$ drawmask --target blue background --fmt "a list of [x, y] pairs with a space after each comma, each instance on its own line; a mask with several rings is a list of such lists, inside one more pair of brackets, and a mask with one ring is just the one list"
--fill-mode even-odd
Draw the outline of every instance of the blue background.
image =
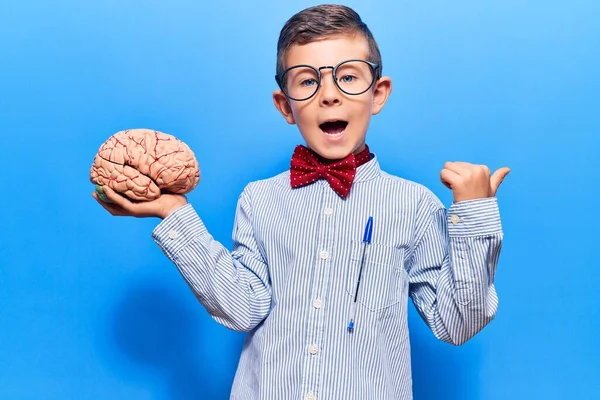
[[[112, 133], [125, 128], [148, 127], [177, 135], [193, 148], [201, 165], [202, 183], [189, 197], [215, 237], [229, 247], [237, 196], [248, 181], [267, 177], [288, 167], [293, 146], [301, 141], [295, 127], [287, 125], [272, 104], [276, 43], [280, 27], [294, 13], [314, 3], [306, 1], [206, 2], [187, 0], [155, 1], [61, 1], [5, 0], [0, 3], [0, 194], [1, 223], [0, 261], [0, 399], [227, 399], [244, 336], [217, 325], [196, 301], [175, 268], [151, 240], [150, 233], [159, 220], [110, 217], [90, 196], [89, 167], [98, 148]], [[368, 140], [386, 170], [427, 185], [448, 205], [452, 195], [439, 181], [439, 172], [445, 160], [463, 160], [513, 169], [498, 192], [506, 237], [496, 282], [501, 304], [496, 320], [470, 342], [458, 348], [437, 341], [411, 308], [415, 395], [417, 399], [593, 399], [600, 390], [600, 301], [598, 297], [600, 238], [598, 231], [600, 146], [600, 3], [596, 1], [431, 1], [366, 0], [346, 2], [358, 10], [374, 32], [383, 53], [384, 73], [393, 79], [394, 91], [383, 113], [373, 120]]]

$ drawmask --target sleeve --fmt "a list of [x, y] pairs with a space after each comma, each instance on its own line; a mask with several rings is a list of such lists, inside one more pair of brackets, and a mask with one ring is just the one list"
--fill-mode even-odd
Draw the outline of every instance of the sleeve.
[[455, 203], [447, 210], [435, 199], [431, 200], [428, 207], [423, 207], [417, 220], [418, 239], [413, 251], [409, 271], [410, 295], [420, 315], [438, 339], [456, 345], [461, 345], [474, 336], [494, 318], [498, 307], [498, 299], [494, 283], [503, 237], [497, 198], [493, 197]]
[[216, 321], [232, 330], [241, 331], [250, 331], [268, 315], [271, 305], [271, 290], [267, 265], [259, 250], [253, 234], [251, 201], [248, 193], [245, 189], [238, 199], [233, 232], [233, 249], [231, 253], [211, 236], [191, 204], [187, 204], [174, 212], [158, 224], [152, 232], [152, 238], [165, 254], [176, 266], [196, 297]]

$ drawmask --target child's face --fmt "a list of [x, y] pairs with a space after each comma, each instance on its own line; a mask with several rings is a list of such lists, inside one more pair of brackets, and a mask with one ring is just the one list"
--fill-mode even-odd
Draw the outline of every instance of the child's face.
[[[375, 82], [372, 88], [359, 95], [349, 95], [340, 91], [333, 81], [332, 69], [323, 68], [321, 72], [322, 76], [321, 85], [314, 96], [304, 101], [289, 100], [279, 89], [273, 93], [274, 104], [289, 124], [297, 124], [302, 136], [309, 147], [325, 158], [332, 159], [340, 159], [351, 153], [357, 153], [364, 149], [365, 139], [371, 116], [381, 111], [391, 91], [391, 79], [384, 77]], [[361, 34], [350, 36], [339, 36], [303, 45], [293, 45], [288, 52], [285, 63], [287, 68], [298, 65], [307, 64], [317, 69], [324, 66], [335, 66], [344, 61], [353, 59], [368, 60], [368, 44]], [[296, 86], [300, 92], [316, 87], [314, 79], [299, 76]], [[338, 81], [342, 87], [358, 81], [354, 77], [339, 70]]]

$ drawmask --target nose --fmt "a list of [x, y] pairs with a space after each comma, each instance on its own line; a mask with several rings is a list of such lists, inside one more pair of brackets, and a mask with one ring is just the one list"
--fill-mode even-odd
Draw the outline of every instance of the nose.
[[330, 71], [326, 72], [324, 71], [322, 75], [320, 92], [320, 104], [323, 106], [329, 106], [339, 104], [341, 101], [341, 93], [337, 88], [334, 81], [333, 75]]

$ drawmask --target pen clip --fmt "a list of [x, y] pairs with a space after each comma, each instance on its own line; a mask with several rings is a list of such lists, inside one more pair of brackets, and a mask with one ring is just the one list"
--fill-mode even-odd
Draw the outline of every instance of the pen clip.
[[372, 236], [373, 218], [374, 217], [370, 216], [367, 223], [364, 234], [363, 238], [363, 242], [370, 243], [371, 243]]

